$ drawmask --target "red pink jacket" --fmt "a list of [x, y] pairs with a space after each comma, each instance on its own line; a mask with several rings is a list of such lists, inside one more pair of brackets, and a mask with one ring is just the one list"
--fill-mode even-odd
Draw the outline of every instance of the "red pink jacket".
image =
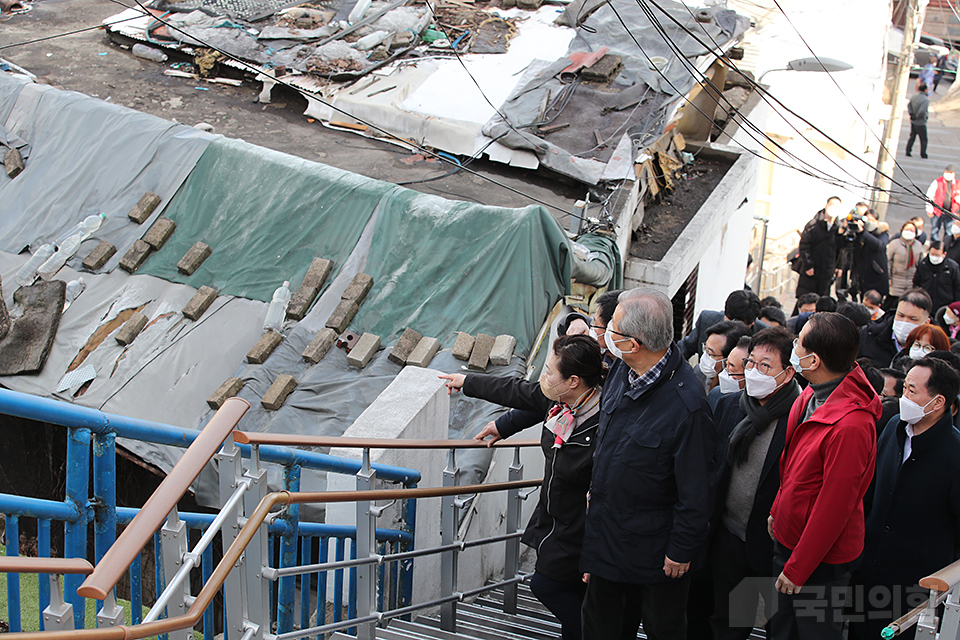
[[836, 389], [808, 420], [801, 423], [800, 419], [813, 395], [812, 387], [805, 389], [792, 407], [789, 417], [784, 450], [780, 460], [781, 486], [771, 510], [775, 538], [783, 545], [793, 551], [784, 569], [784, 576], [801, 587], [820, 563], [838, 564], [851, 562], [859, 557], [864, 548], [864, 522], [863, 499], [874, 475], [876, 456], [876, 422], [882, 414], [881, 402], [859, 366], [855, 365]]

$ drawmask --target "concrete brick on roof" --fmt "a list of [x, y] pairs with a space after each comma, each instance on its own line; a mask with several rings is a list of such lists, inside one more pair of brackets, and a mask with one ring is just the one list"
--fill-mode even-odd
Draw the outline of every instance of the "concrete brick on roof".
[[102, 241], [82, 260], [82, 266], [91, 271], [95, 271], [103, 267], [110, 258], [116, 253], [117, 249], [112, 243], [106, 241]]
[[140, 225], [146, 221], [162, 200], [158, 194], [147, 191], [128, 213], [128, 218]]
[[147, 258], [152, 250], [150, 246], [141, 239], [136, 239], [133, 245], [121, 259], [119, 264], [120, 268], [132, 274], [140, 267]]

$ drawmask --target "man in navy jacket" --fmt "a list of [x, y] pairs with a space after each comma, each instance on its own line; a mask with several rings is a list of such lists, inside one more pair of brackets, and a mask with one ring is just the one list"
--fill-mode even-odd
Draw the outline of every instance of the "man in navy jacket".
[[[866, 523], [865, 547], [858, 574], [859, 592], [851, 617], [850, 638], [875, 639], [887, 624], [925, 601], [929, 591], [918, 586], [919, 579], [953, 563], [960, 551], [960, 434], [953, 425], [951, 410], [960, 390], [960, 377], [947, 363], [932, 357], [926, 357], [916, 361], [905, 377], [900, 414], [894, 417], [883, 431], [878, 444], [877, 464], [872, 505]], [[912, 626], [899, 637], [913, 638], [915, 630]]]
[[692, 562], [701, 552], [707, 538], [712, 507], [714, 454], [716, 447], [715, 428], [703, 389], [673, 341], [672, 303], [663, 293], [649, 289], [637, 289], [623, 293], [606, 333], [607, 348], [617, 357], [604, 388], [580, 568], [589, 576], [582, 617], [584, 640], [609, 640], [634, 630], [639, 617], [648, 638], [685, 640], [687, 600]]

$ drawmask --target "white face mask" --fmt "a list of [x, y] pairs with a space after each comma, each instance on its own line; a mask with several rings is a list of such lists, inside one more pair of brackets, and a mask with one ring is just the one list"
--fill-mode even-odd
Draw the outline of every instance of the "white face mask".
[[[588, 331], [588, 335], [599, 343], [599, 339], [600, 337], [597, 333], [595, 329], [591, 326]], [[601, 354], [605, 354], [608, 350], [602, 346], [600, 348]]]
[[711, 379], [717, 376], [717, 372], [715, 371], [715, 367], [718, 361], [705, 352], [700, 356], [699, 367], [701, 372], [709, 379]]
[[940, 256], [930, 255], [929, 258], [930, 262], [934, 265], [939, 265], [944, 262], [945, 256]]
[[878, 227], [877, 221], [871, 220], [869, 219], [865, 222], [864, 227], [866, 231], [871, 232], [875, 231]]
[[952, 325], [957, 322], [957, 318], [952, 311], [946, 311], [943, 317], [944, 321], [947, 325]]
[[909, 353], [909, 357], [912, 359], [917, 360], [927, 355], [919, 343], [915, 343], [911, 347]]
[[907, 342], [910, 332], [921, 325], [919, 325], [904, 321], [895, 320], [893, 324], [893, 332], [894, 336], [900, 344], [904, 344]]
[[912, 231], [906, 230], [901, 233], [901, 237], [904, 241], [908, 242], [912, 242], [916, 237], [916, 233]]
[[781, 387], [783, 383], [778, 384], [776, 378], [784, 374], [786, 370], [782, 371], [778, 376], [771, 376], [760, 372], [755, 367], [745, 371], [746, 387], [746, 391], [749, 396], [758, 399], [764, 399], [776, 392]]
[[950, 231], [952, 235], [956, 236], [960, 235], [960, 226], [955, 223], [950, 226]]
[[611, 337], [607, 337], [605, 341], [608, 346], [608, 350], [615, 358], [622, 359], [623, 354], [622, 350], [618, 347], [616, 343], [618, 342], [630, 340], [630, 338], [622, 337], [615, 339], [611, 339]]
[[900, 415], [900, 419], [910, 425], [914, 425], [926, 416], [928, 412], [925, 412], [926, 407], [936, 399], [936, 396], [923, 406], [902, 395], [899, 400]]
[[735, 393], [741, 390], [740, 383], [730, 375], [726, 369], [722, 369], [718, 376], [719, 384], [721, 394]]
[[801, 364], [802, 360], [812, 356], [812, 353], [806, 355], [801, 358], [796, 351], [796, 346], [794, 346], [790, 358], [790, 362], [793, 367], [797, 373], [801, 373], [806, 370], [809, 370], [809, 368], [803, 368]]

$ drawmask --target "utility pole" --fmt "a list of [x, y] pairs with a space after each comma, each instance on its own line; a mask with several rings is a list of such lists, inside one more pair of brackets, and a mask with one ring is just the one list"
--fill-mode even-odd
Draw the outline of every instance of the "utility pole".
[[909, 84], [909, 73], [914, 61], [914, 49], [920, 33], [928, 0], [901, 0], [907, 3], [907, 7], [904, 26], [903, 41], [891, 93], [891, 113], [885, 125], [883, 137], [883, 146], [880, 150], [874, 184], [877, 188], [875, 199], [876, 204], [875, 209], [880, 220], [885, 219], [889, 201], [889, 192], [892, 187], [892, 180], [884, 175], [892, 177], [895, 169], [895, 155], [898, 147], [903, 111], [905, 107], [907, 88]]

